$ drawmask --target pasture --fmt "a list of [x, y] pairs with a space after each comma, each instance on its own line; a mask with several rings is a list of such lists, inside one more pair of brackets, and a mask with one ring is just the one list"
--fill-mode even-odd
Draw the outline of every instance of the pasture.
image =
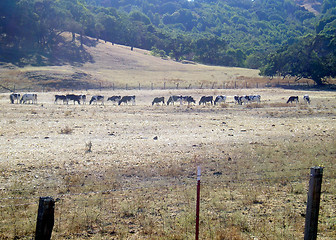
[[[87, 94], [89, 100], [92, 95], [104, 95], [106, 99], [114, 95], [136, 95], [136, 105], [117, 105], [107, 102], [103, 105], [54, 104], [54, 95], [67, 92], [50, 92], [38, 93], [37, 104], [10, 104], [9, 94], [0, 93], [0, 239], [30, 239], [34, 236], [38, 202], [40, 196], [51, 196], [57, 199], [55, 210], [55, 223], [52, 239], [194, 239], [194, 229], [196, 186], [196, 168], [199, 164], [202, 168], [201, 187], [200, 239], [302, 239], [303, 235], [310, 167], [321, 165], [325, 167], [323, 177], [318, 239], [336, 239], [336, 140], [336, 93], [331, 91], [301, 91], [277, 89], [200, 89], [176, 90], [82, 91], [75, 94]], [[153, 98], [164, 96], [167, 102], [169, 95], [189, 95], [195, 98], [197, 105], [152, 105]], [[261, 103], [235, 105], [233, 95], [261, 94]], [[214, 106], [198, 104], [200, 96], [227, 95], [226, 103]], [[288, 96], [299, 96], [299, 103], [286, 104]], [[311, 97], [311, 105], [304, 104], [302, 97], [307, 94]]]

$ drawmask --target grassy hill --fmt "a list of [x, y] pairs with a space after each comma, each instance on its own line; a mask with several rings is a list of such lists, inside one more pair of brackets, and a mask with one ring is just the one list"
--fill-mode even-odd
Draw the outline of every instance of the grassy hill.
[[[193, 87], [202, 87], [206, 88], [223, 86], [224, 83], [229, 84], [233, 82], [239, 83], [247, 81], [255, 81], [262, 82], [268, 80], [258, 76], [259, 70], [255, 70], [240, 68], [209, 66], [198, 64], [178, 62], [168, 59], [164, 59], [154, 56], [148, 51], [136, 48], [131, 49], [130, 47], [105, 42], [101, 40], [97, 41], [91, 38], [87, 38], [80, 54], [81, 58], [75, 58], [76, 53], [71, 51], [64, 46], [69, 43], [70, 35], [66, 34], [65, 37], [69, 41], [58, 45], [55, 56], [50, 56], [53, 62], [49, 62], [43, 66], [26, 66], [21, 68], [11, 64], [3, 63], [0, 66], [0, 83], [4, 88], [0, 91], [8, 91], [6, 88], [13, 90], [28, 89], [36, 91], [42, 90], [69, 89], [106, 88], [128, 88], [139, 88], [139, 83], [141, 88], [175, 88], [178, 84], [180, 88]], [[79, 40], [75, 43], [79, 45]]]

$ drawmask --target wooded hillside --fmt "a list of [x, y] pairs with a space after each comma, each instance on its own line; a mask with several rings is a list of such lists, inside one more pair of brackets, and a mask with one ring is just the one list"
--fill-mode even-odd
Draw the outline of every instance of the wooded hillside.
[[[309, 6], [321, 6], [314, 11], [320, 11], [322, 15], [316, 15], [305, 8], [302, 1], [297, 3], [292, 0], [224, 0], [220, 1], [206, 0], [173, 0], [169, 1], [157, 0], [60, 0], [56, 1], [48, 0], [1, 0], [0, 5], [0, 23], [1, 57], [0, 61], [9, 61], [18, 65], [33, 64], [62, 64], [65, 59], [53, 59], [53, 52], [55, 45], [62, 43], [61, 33], [67, 31], [101, 39], [115, 43], [151, 50], [156, 54], [163, 57], [168, 56], [177, 60], [186, 59], [213, 65], [235, 66], [253, 68], [258, 68], [264, 65], [267, 55], [286, 43], [303, 36], [316, 33], [316, 28], [332, 25], [335, 18], [335, 2], [330, 0], [315, 1], [321, 5], [311, 3]], [[73, 44], [65, 47], [71, 57], [75, 56], [81, 58], [85, 61], [86, 57], [72, 52], [80, 53], [79, 47]]]

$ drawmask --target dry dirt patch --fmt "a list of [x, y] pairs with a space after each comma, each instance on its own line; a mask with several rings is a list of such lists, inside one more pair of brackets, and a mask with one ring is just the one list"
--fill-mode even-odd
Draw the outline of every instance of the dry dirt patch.
[[[53, 104], [55, 92], [38, 93], [38, 105], [9, 104], [8, 94], [0, 94], [1, 116], [0, 143], [0, 181], [1, 187], [0, 204], [2, 208], [0, 235], [3, 239], [33, 235], [37, 200], [39, 196], [51, 195], [62, 200], [56, 204], [56, 223], [53, 235], [56, 239], [71, 237], [78, 239], [97, 238], [114, 239], [192, 239], [193, 227], [195, 169], [198, 164], [202, 166], [202, 239], [220, 239], [227, 234], [238, 239], [250, 239], [254, 237], [261, 239], [293, 239], [302, 238], [306, 193], [310, 166], [325, 165], [325, 175], [320, 234], [320, 239], [333, 239], [335, 230], [335, 147], [336, 94], [332, 92], [310, 92], [273, 89], [242, 89], [238, 90], [180, 90], [81, 92], [91, 96], [97, 94], [108, 96], [117, 95], [137, 95], [136, 105], [117, 106], [106, 102], [104, 106], [98, 105]], [[220, 106], [151, 106], [152, 98], [159, 96], [168, 96], [173, 94], [192, 95], [198, 101], [201, 96], [223, 94], [228, 96], [227, 104]], [[261, 105], [241, 106], [234, 104], [233, 95], [256, 94], [262, 95]], [[302, 96], [307, 93], [311, 96], [312, 104], [284, 105], [289, 95]], [[20, 218], [29, 218], [29, 222], [22, 222]], [[21, 209], [18, 213], [12, 214], [15, 208]]]

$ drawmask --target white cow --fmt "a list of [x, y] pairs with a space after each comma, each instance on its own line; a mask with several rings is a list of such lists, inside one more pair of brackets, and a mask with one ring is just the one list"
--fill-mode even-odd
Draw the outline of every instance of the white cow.
[[307, 94], [303, 96], [303, 99], [305, 103], [310, 104], [310, 99], [309, 94], [308, 96]]
[[37, 94], [25, 94], [21, 97], [20, 104], [22, 103], [25, 104], [27, 102], [34, 104], [37, 104]]
[[214, 102], [214, 104], [215, 106], [218, 102], [219, 104], [223, 102], [224, 104], [226, 101], [226, 96], [222, 95], [221, 96], [217, 96]]

